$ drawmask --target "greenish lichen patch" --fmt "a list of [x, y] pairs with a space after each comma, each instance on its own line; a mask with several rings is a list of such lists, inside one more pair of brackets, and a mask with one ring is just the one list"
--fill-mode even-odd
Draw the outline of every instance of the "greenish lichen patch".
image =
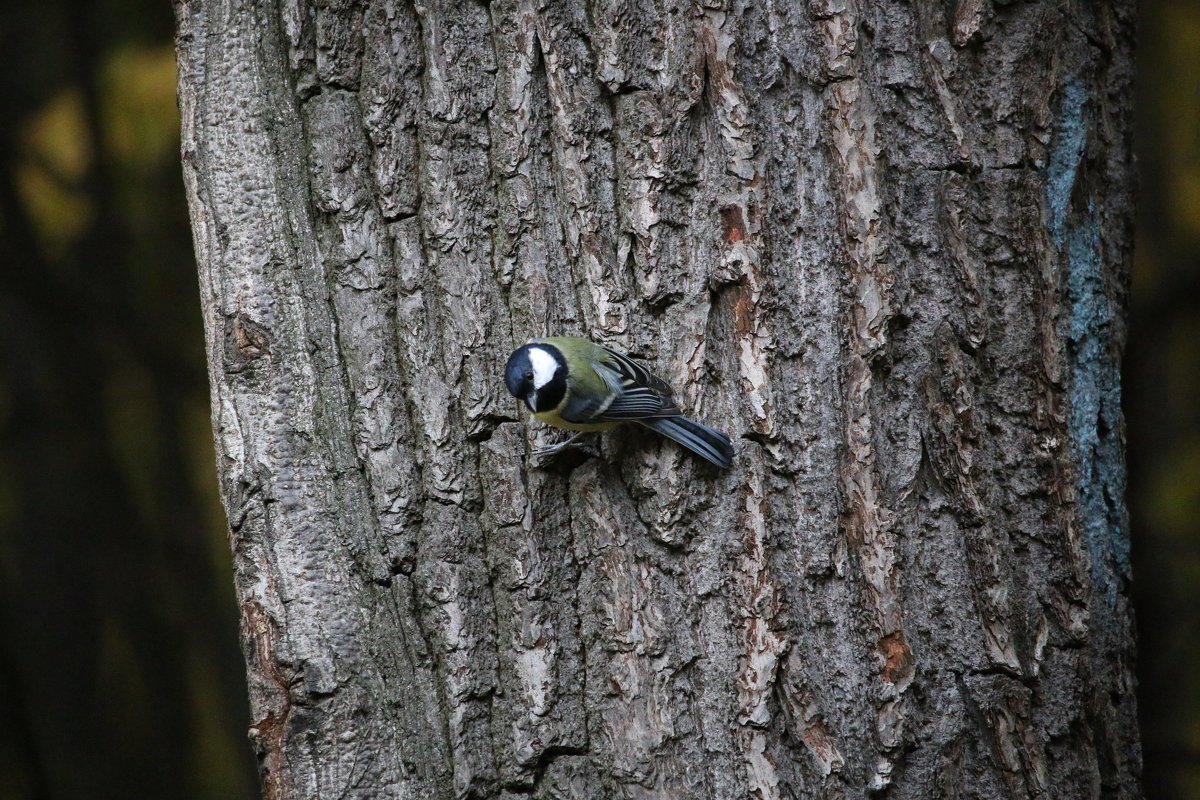
[[1090, 119], [1085, 86], [1079, 77], [1069, 78], [1062, 90], [1058, 123], [1046, 173], [1047, 228], [1064, 268], [1067, 305], [1066, 330], [1070, 385], [1068, 425], [1077, 473], [1077, 509], [1088, 547], [1093, 583], [1110, 604], [1115, 604], [1121, 582], [1130, 577], [1127, 513], [1124, 500], [1126, 478], [1123, 451], [1119, 364], [1110, 346], [1113, 311], [1108, 292], [1101, 241], [1101, 220], [1091, 197], [1083, 208], [1071, 207], [1084, 157]]

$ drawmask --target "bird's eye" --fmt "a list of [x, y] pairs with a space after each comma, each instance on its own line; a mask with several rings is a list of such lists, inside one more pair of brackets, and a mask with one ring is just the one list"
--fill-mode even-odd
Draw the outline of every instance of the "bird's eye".
[[524, 374], [525, 380], [530, 380], [530, 381], [534, 378], [534, 374], [532, 370], [527, 370]]

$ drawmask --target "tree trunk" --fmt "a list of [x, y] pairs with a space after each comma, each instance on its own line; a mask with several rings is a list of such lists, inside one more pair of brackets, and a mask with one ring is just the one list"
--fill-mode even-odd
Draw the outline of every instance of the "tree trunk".
[[[229, 516], [254, 721], [251, 731], [268, 797], [577, 798], [1133, 797], [1139, 795], [1119, 371], [1130, 257], [1132, 3], [869, 3], [841, 0], [721, 7], [719, 3], [423, 3], [177, 0], [184, 165], [198, 256], [223, 499]], [[542, 334], [587, 334], [644, 359], [679, 388], [684, 407], [737, 440], [737, 465], [727, 474], [638, 429], [607, 435], [600, 457], [567, 456], [540, 470], [526, 459], [531, 445], [552, 441], [504, 391], [500, 370], [514, 345]]]

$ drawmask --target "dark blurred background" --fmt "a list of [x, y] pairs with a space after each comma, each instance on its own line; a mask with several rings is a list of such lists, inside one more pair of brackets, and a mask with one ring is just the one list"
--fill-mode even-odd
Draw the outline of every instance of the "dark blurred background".
[[1138, 632], [1139, 715], [1142, 725], [1146, 793], [1151, 800], [1186, 800], [1200, 797], [1200, 4], [1194, 0], [1142, 0], [1140, 11], [1135, 135], [1140, 177], [1130, 333], [1123, 371], [1129, 471], [1128, 500], [1131, 516], [1135, 604]]
[[225, 526], [217, 499], [198, 291], [180, 169], [171, 5], [165, 0], [0, 0], [0, 280], [0, 798], [256, 798], [259, 787], [245, 733], [249, 719]]
[[[224, 522], [216, 494], [197, 284], [180, 175], [171, 10], [166, 0], [0, 2], [0, 254], [0, 798], [252, 798], [258, 785], [245, 735], [248, 715]], [[1192, 0], [1144, 0], [1142, 9], [1137, 128], [1141, 175], [1133, 317], [1125, 370], [1145, 781], [1151, 799], [1200, 798], [1200, 308], [1200, 5]]]

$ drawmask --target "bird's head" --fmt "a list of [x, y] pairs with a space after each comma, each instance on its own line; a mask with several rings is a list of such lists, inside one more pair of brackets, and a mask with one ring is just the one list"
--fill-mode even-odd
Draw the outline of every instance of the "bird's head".
[[546, 411], [556, 407], [561, 401], [566, 389], [567, 363], [562, 353], [554, 346], [543, 343], [530, 343], [519, 348], [510, 355], [505, 370], [505, 383], [510, 394], [524, 401], [531, 411]]

